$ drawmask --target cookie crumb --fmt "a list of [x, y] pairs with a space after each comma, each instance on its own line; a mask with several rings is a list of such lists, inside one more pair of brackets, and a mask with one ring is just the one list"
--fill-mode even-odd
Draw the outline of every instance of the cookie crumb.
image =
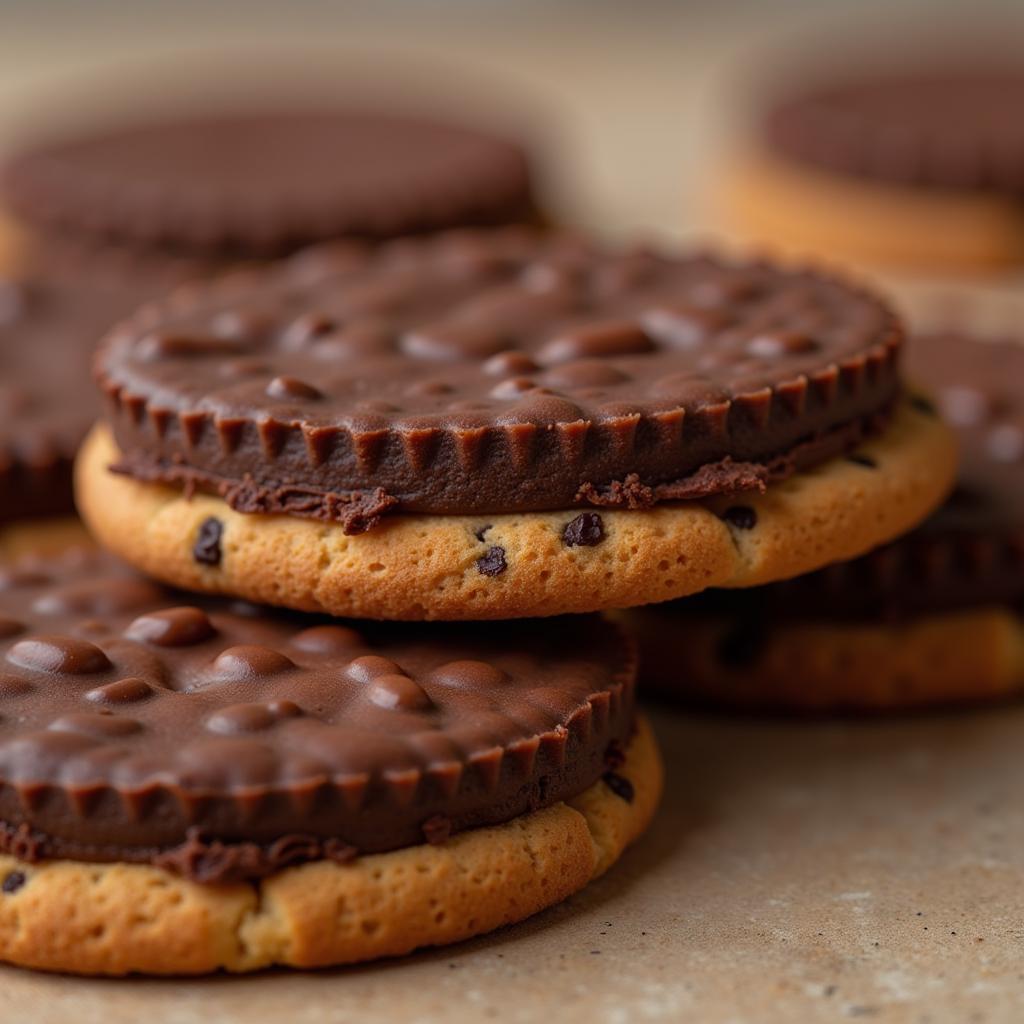
[[603, 776], [603, 780], [612, 792], [628, 803], [632, 803], [634, 799], [635, 795], [634, 787], [631, 781], [625, 777], [613, 771], [606, 771]]
[[201, 523], [192, 553], [195, 561], [200, 564], [212, 566], [219, 566], [222, 559], [221, 540], [223, 532], [223, 525], [217, 518], [209, 517]]
[[722, 520], [739, 530], [751, 530], [757, 525], [758, 519], [756, 511], [750, 506], [730, 506], [721, 516]]
[[585, 511], [565, 525], [561, 538], [566, 547], [585, 546], [596, 546], [604, 540], [605, 536], [602, 517], [598, 513]]
[[11, 871], [4, 878], [0, 888], [4, 894], [11, 894], [21, 889], [27, 880], [26, 875], [20, 871]]
[[491, 546], [482, 557], [477, 560], [477, 569], [480, 574], [492, 577], [502, 574], [507, 568], [505, 549], [500, 546]]
[[434, 815], [422, 824], [422, 832], [427, 842], [432, 845], [438, 845], [447, 841], [452, 831], [452, 821], [444, 815]]

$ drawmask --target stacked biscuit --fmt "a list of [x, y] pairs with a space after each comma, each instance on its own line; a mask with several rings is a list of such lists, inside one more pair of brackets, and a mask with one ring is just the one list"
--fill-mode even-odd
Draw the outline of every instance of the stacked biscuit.
[[[653, 672], [700, 693], [702, 622], [701, 591], [762, 589], [863, 556], [919, 525], [948, 495], [955, 473], [955, 442], [941, 415], [903, 379], [904, 328], [876, 296], [820, 272], [620, 246], [521, 225], [475, 227], [380, 242], [346, 240], [185, 285], [140, 308], [106, 336], [94, 360], [103, 413], [77, 458], [77, 507], [105, 551], [19, 562], [0, 577], [0, 956], [19, 964], [91, 973], [185, 973], [354, 962], [475, 935], [558, 902], [608, 868], [651, 819], [662, 782], [655, 741], [635, 706], [637, 664], [628, 635], [606, 613], [674, 599], [653, 632]], [[104, 223], [123, 240], [137, 222], [151, 232], [161, 209], [114, 205]], [[1010, 444], [1004, 422], [993, 408], [980, 417], [987, 444]], [[428, 194], [403, 184], [386, 201], [435, 209]], [[488, 194], [482, 185], [454, 188], [463, 165], [441, 177], [456, 196]], [[236, 239], [253, 214], [213, 218]], [[78, 208], [36, 194], [24, 210]], [[253, 218], [263, 240], [291, 220]], [[727, 694], [738, 663], [716, 661]], [[56, 171], [35, 180], [71, 194]]]

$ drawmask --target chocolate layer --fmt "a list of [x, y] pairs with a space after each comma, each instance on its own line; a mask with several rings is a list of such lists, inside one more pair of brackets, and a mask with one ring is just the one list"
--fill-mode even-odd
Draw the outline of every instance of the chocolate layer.
[[259, 876], [285, 864], [325, 857], [337, 859], [437, 840], [452, 832], [504, 821], [584, 791], [606, 771], [606, 751], [629, 738], [633, 713], [634, 655], [624, 637], [597, 617], [461, 626], [338, 622], [172, 592], [133, 574], [106, 555], [78, 553], [63, 559], [25, 563], [0, 575], [0, 843], [18, 856], [155, 862], [204, 881]]
[[706, 256], [672, 257], [643, 250], [608, 250], [574, 237], [505, 229], [394, 242], [372, 252], [349, 246], [311, 251], [275, 269], [232, 276], [144, 312], [110, 338], [97, 357], [97, 372], [123, 461], [118, 468], [140, 478], [211, 489], [243, 512], [280, 512], [340, 522], [351, 532], [367, 529], [387, 512], [493, 513], [558, 509], [590, 504], [636, 505], [762, 487], [780, 466], [834, 455], [836, 436], [856, 436], [889, 408], [899, 389], [900, 324], [878, 300], [830, 277], [763, 264], [731, 264]]
[[879, 72], [822, 82], [785, 100], [768, 115], [764, 130], [769, 147], [791, 159], [838, 173], [893, 184], [957, 190], [986, 190], [1024, 198], [1024, 120], [1019, 113], [1024, 105], [1024, 68], [1000, 69], [975, 67], [922, 68], [895, 72]]
[[0, 279], [0, 522], [72, 513], [71, 465], [79, 442], [100, 413], [100, 404], [90, 380], [91, 355], [100, 337], [116, 322], [190, 272], [184, 263], [159, 260], [125, 259], [110, 250], [92, 249], [85, 251], [66, 246], [37, 252], [34, 269], [26, 271], [20, 280]]
[[532, 219], [534, 212], [526, 155], [516, 145], [470, 129], [430, 121], [364, 112], [295, 110], [257, 114], [238, 113], [97, 129], [81, 136], [49, 142], [11, 158], [3, 171], [0, 187], [5, 203], [32, 225], [87, 237], [231, 257], [285, 253], [312, 242], [343, 236], [375, 239], [450, 227], [507, 223]]
[[[715, 591], [679, 602], [680, 609], [734, 615], [753, 628], [778, 619], [868, 620], [897, 619], [995, 604], [1024, 610], [1024, 344], [1010, 340], [984, 341], [950, 333], [916, 337], [909, 347], [909, 373], [936, 396], [937, 408], [958, 431], [963, 449], [959, 485], [947, 503], [911, 534], [862, 558], [789, 581], [744, 592]], [[859, 460], [866, 473], [875, 471], [870, 461]]]

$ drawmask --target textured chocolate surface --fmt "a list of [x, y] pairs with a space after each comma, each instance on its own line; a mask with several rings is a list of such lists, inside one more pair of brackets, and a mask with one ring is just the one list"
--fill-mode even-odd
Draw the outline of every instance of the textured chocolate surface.
[[43, 145], [11, 159], [1, 177], [5, 202], [31, 224], [96, 238], [173, 247], [185, 251], [247, 256], [287, 252], [309, 243], [342, 236], [381, 238], [441, 228], [521, 221], [534, 216], [528, 168], [523, 152], [513, 144], [461, 127], [414, 119], [355, 112], [295, 111], [257, 115], [235, 114], [112, 128]]
[[24, 858], [153, 861], [203, 881], [260, 876], [288, 863], [324, 857], [338, 859], [430, 841], [450, 832], [503, 821], [583, 791], [605, 773], [608, 745], [626, 741], [632, 728], [634, 659], [625, 637], [595, 616], [517, 623], [418, 626], [348, 622], [281, 613], [169, 591], [136, 575], [103, 554], [75, 553], [58, 560], [36, 561], [0, 572], [0, 848]]
[[869, 75], [823, 83], [780, 104], [769, 116], [764, 129], [770, 147], [798, 161], [850, 175], [896, 184], [963, 190], [989, 190], [1024, 198], [1024, 120], [1020, 114], [1024, 101], [1024, 68], [1009, 70], [952, 68]]
[[124, 470], [137, 477], [198, 486], [220, 494], [238, 511], [286, 513], [342, 522], [350, 533], [369, 528], [386, 512], [473, 513], [549, 510], [589, 504], [640, 506], [762, 486], [775, 476], [832, 456], [873, 426], [898, 394], [899, 323], [878, 300], [833, 279], [761, 263], [732, 265], [706, 256], [672, 257], [644, 250], [606, 250], [579, 238], [511, 228], [389, 243], [373, 253], [349, 246], [310, 251], [275, 269], [231, 276], [142, 314], [111, 337], [96, 360]]
[[79, 442], [100, 413], [100, 404], [91, 381], [92, 354], [98, 341], [117, 321], [188, 273], [184, 264], [123, 259], [109, 250], [80, 251], [61, 246], [39, 254], [36, 267], [18, 280], [0, 279], [0, 523], [31, 517], [72, 513], [71, 463]]
[[[958, 486], [950, 500], [913, 533], [862, 558], [789, 581], [744, 592], [713, 592], [683, 601], [679, 607], [740, 614], [751, 624], [770, 618], [890, 619], [1002, 603], [1024, 611], [1024, 345], [1010, 340], [981, 341], [950, 333], [915, 337], [909, 347], [909, 374], [934, 394], [938, 410], [958, 430], [963, 450]], [[874, 472], [874, 466], [860, 462], [866, 472]]]

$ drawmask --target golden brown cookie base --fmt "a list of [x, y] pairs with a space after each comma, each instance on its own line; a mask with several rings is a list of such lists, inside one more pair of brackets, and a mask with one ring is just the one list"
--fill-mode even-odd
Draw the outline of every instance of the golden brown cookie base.
[[[396, 516], [365, 534], [348, 537], [340, 526], [287, 517], [236, 513], [221, 499], [136, 481], [107, 471], [118, 454], [105, 427], [97, 427], [82, 449], [76, 471], [78, 505], [91, 530], [105, 546], [152, 576], [187, 589], [234, 595], [255, 601], [346, 616], [392, 619], [496, 619], [622, 608], [689, 595], [713, 586], [746, 587], [792, 576], [858, 555], [910, 529], [942, 501], [953, 483], [956, 453], [952, 433], [939, 419], [907, 403], [898, 409], [888, 430], [857, 449], [876, 461], [872, 469], [840, 457], [770, 488], [765, 494], [750, 493], [636, 511], [599, 509], [605, 538], [595, 546], [566, 546], [562, 531], [581, 511], [483, 516]], [[210, 517], [222, 523], [221, 560], [216, 567], [198, 563], [192, 553], [201, 526]], [[758, 523], [750, 530], [730, 525], [721, 515], [736, 505], [755, 510]], [[502, 550], [505, 569], [495, 576], [482, 573], [477, 563], [496, 547]]]
[[0, 559], [11, 559], [32, 554], [50, 555], [75, 547], [92, 544], [91, 538], [80, 520], [71, 516], [43, 520], [21, 521], [0, 527]]
[[898, 187], [846, 178], [763, 155], [752, 157], [722, 177], [717, 201], [730, 225], [741, 237], [793, 256], [815, 256], [836, 263], [917, 268], [924, 270], [984, 270], [1024, 262], [1024, 204], [995, 196]]
[[283, 871], [255, 884], [205, 887], [148, 866], [60, 861], [30, 864], [0, 856], [0, 880], [21, 872], [25, 881], [13, 891], [0, 893], [0, 959], [22, 966], [83, 974], [201, 974], [221, 970], [243, 973], [277, 965], [305, 968], [352, 963], [408, 953], [420, 947], [456, 942], [520, 920], [561, 901], [604, 872], [647, 827], [660, 797], [663, 766], [650, 725], [641, 718], [618, 774], [632, 783], [633, 801], [617, 796], [603, 779], [576, 798], [495, 826], [463, 833], [442, 844], [361, 857], [349, 865], [320, 861]]
[[[640, 640], [643, 683], [668, 698], [743, 709], [807, 712], [885, 712], [1004, 699], [1024, 689], [1024, 622], [1008, 608], [994, 607], [923, 617], [901, 624], [788, 622], [769, 625], [761, 638], [752, 638], [747, 653], [735, 622], [723, 616], [687, 615], [684, 609], [664, 607], [627, 612], [621, 616]], [[723, 663], [722, 647], [734, 652]]]

